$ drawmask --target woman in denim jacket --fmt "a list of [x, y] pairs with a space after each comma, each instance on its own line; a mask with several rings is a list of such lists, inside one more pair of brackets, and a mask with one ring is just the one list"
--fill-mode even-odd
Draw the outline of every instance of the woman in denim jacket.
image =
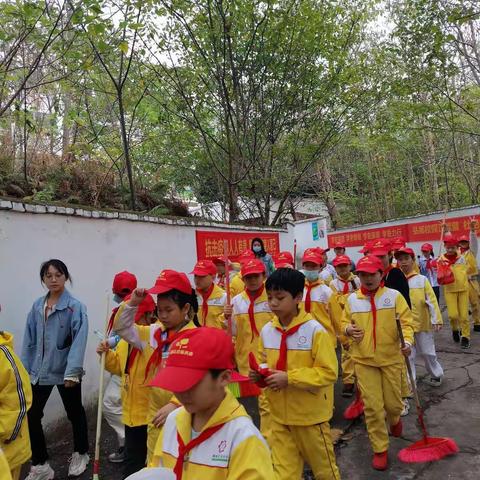
[[33, 398], [32, 406], [28, 413], [28, 421], [32, 451], [32, 467], [26, 480], [50, 480], [54, 478], [54, 472], [47, 461], [48, 455], [41, 420], [43, 416], [44, 408], [53, 389], [56, 385], [73, 429], [74, 443], [74, 452], [70, 460], [69, 475], [76, 476], [84, 472], [89, 462], [88, 449], [88, 433], [86, 415], [82, 404], [81, 381], [84, 373], [83, 364], [88, 332], [88, 321], [86, 307], [65, 289], [65, 283], [71, 278], [66, 266], [61, 260], [53, 259], [42, 264], [40, 271], [41, 282], [50, 290], [47, 294], [35, 301], [28, 316], [24, 337], [21, 359], [29, 375], [32, 386]]

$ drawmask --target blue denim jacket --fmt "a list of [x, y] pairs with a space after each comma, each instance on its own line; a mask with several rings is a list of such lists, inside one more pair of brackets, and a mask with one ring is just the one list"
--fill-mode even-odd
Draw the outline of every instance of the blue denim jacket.
[[84, 357], [88, 334], [88, 319], [85, 305], [76, 299], [65, 289], [45, 323], [44, 314], [45, 296], [41, 297], [35, 301], [28, 316], [22, 347], [21, 359], [30, 377], [32, 384], [49, 385], [63, 384], [66, 377], [78, 377], [80, 380], [84, 373], [83, 367]]

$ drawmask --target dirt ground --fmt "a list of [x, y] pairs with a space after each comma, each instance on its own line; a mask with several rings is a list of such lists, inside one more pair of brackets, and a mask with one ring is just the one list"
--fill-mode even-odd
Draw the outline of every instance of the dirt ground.
[[[426, 413], [427, 423], [431, 436], [446, 436], [454, 438], [460, 449], [459, 454], [437, 462], [422, 464], [402, 464], [396, 457], [400, 449], [421, 438], [417, 425], [414, 404], [412, 400], [410, 414], [404, 418], [404, 433], [402, 438], [392, 438], [389, 451], [390, 467], [387, 472], [376, 472], [371, 469], [371, 452], [364, 424], [363, 418], [352, 423], [344, 420], [342, 414], [349, 401], [340, 396], [341, 386], [339, 382], [336, 387], [336, 408], [331, 427], [339, 430], [340, 438], [336, 446], [337, 461], [343, 478], [351, 480], [432, 480], [443, 479], [466, 480], [479, 478], [480, 460], [480, 333], [472, 332], [472, 349], [464, 351], [452, 341], [450, 329], [448, 325], [437, 336], [437, 350], [440, 361], [445, 371], [444, 383], [438, 388], [431, 387], [422, 382], [422, 378], [425, 374], [421, 361], [417, 361], [418, 365], [419, 389]], [[52, 467], [55, 469], [57, 480], [67, 479], [68, 459], [71, 454], [71, 434], [69, 425], [65, 423], [47, 435]], [[113, 432], [104, 421], [101, 451], [101, 480], [121, 480], [122, 465], [108, 463], [107, 455], [116, 449], [116, 440]], [[94, 451], [95, 425], [95, 409], [90, 409], [88, 413], [92, 456]], [[92, 478], [91, 464], [90, 468], [78, 479], [87, 480]], [[305, 480], [313, 478], [306, 469]], [[251, 414], [256, 417], [250, 405], [247, 406]], [[22, 479], [27, 475], [24, 471]]]

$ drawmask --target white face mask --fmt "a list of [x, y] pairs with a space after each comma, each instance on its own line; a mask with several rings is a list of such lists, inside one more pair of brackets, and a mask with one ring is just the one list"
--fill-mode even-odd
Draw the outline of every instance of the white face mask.
[[114, 294], [113, 297], [113, 301], [118, 304], [122, 303], [123, 301], [122, 297], [117, 294]]
[[308, 270], [304, 270], [303, 272], [306, 278], [309, 282], [314, 282], [318, 280], [319, 278], [319, 276], [320, 270], [311, 270], [313, 271]]
[[252, 247], [252, 248], [255, 253], [257, 253], [261, 252], [262, 248], [261, 246], [256, 245]]

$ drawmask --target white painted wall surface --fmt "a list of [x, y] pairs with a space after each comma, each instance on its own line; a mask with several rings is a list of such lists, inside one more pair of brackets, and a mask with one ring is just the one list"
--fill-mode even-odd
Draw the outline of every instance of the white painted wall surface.
[[[151, 287], [161, 269], [168, 268], [190, 272], [196, 260], [195, 229], [208, 230], [222, 230], [202, 225], [197, 226], [168, 225], [138, 221], [119, 220], [54, 214], [27, 213], [1, 209], [7, 203], [2, 201], [0, 207], [0, 302], [2, 309], [0, 316], [0, 328], [12, 332], [15, 337], [15, 350], [20, 353], [26, 317], [34, 300], [47, 292], [40, 283], [39, 270], [42, 262], [51, 258], [58, 258], [66, 262], [73, 279], [73, 286], [68, 286], [72, 293], [87, 306], [90, 327], [89, 339], [85, 361], [86, 374], [83, 386], [84, 402], [94, 401], [98, 388], [99, 368], [95, 350], [98, 340], [93, 333], [94, 329], [104, 330], [107, 294], [111, 292], [111, 285], [114, 274], [122, 270], [129, 270], [137, 275], [139, 286]], [[55, 419], [64, 417], [63, 408], [56, 389], [45, 411], [47, 424]], [[293, 227], [279, 231], [281, 249], [293, 251]], [[235, 228], [227, 227], [231, 231]]]
[[[301, 262], [301, 258], [305, 249], [315, 247], [327, 248], [327, 223], [325, 217], [319, 217], [310, 219], [298, 221], [294, 223], [294, 233], [297, 246], [297, 267], [300, 268]], [[319, 240], [313, 240], [312, 227], [312, 223], [317, 223], [319, 235]]]

